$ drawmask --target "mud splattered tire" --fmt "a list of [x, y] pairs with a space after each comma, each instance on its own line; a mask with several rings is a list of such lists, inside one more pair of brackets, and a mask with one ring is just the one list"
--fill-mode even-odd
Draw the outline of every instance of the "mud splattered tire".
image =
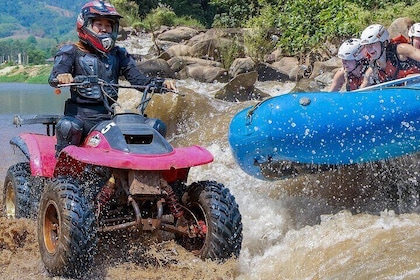
[[189, 222], [190, 227], [198, 222], [206, 224], [206, 232], [205, 237], [188, 238], [186, 237], [178, 238], [179, 243], [187, 249], [193, 252], [198, 256], [204, 259], [221, 260], [225, 260], [234, 257], [238, 257], [241, 249], [242, 239], [242, 228], [241, 215], [237, 204], [234, 197], [226, 187], [219, 183], [211, 181], [202, 181], [191, 184], [182, 199], [184, 206], [190, 211], [185, 211], [185, 216]]
[[90, 267], [93, 261], [95, 251], [96, 243], [95, 216], [91, 206], [83, 194], [77, 183], [64, 179], [56, 179], [47, 184], [41, 197], [38, 219], [38, 240], [41, 257], [48, 272], [53, 275], [73, 277], [79, 277], [85, 274]]
[[29, 163], [24, 162], [13, 165], [9, 168], [6, 174], [3, 191], [3, 200], [2, 202], [4, 215], [10, 218], [31, 218], [31, 189], [30, 178], [31, 176]]

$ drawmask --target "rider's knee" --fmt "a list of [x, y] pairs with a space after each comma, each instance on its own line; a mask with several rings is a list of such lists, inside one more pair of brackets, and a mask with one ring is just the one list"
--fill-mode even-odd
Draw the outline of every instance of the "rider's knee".
[[145, 123], [151, 126], [156, 130], [163, 136], [165, 137], [166, 136], [167, 128], [166, 124], [161, 120], [156, 118], [147, 118]]
[[79, 145], [82, 137], [83, 127], [83, 123], [79, 120], [73, 117], [65, 116], [57, 123], [56, 128], [56, 137], [57, 139], [56, 152], [57, 155], [61, 150], [70, 145]]

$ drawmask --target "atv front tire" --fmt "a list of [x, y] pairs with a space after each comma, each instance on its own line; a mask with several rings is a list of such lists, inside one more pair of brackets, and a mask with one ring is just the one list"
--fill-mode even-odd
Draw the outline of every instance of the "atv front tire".
[[191, 238], [185, 236], [177, 238], [178, 242], [187, 249], [203, 259], [224, 260], [234, 257], [238, 257], [241, 249], [242, 239], [242, 228], [241, 215], [237, 204], [234, 197], [226, 187], [219, 183], [211, 181], [202, 181], [191, 184], [183, 196], [182, 201], [185, 207], [187, 208], [184, 214], [190, 228], [202, 228], [206, 234]]
[[91, 206], [85, 197], [78, 184], [67, 179], [57, 179], [48, 183], [41, 197], [38, 221], [38, 240], [41, 257], [46, 268], [49, 274], [70, 277], [80, 277], [89, 269], [93, 261], [96, 245], [95, 215]]
[[2, 203], [3, 207], [3, 212], [7, 218], [31, 218], [31, 187], [30, 180], [31, 176], [29, 163], [25, 162], [21, 162], [23, 163], [18, 163], [10, 167], [7, 172], [5, 179], [3, 191], [3, 199]]

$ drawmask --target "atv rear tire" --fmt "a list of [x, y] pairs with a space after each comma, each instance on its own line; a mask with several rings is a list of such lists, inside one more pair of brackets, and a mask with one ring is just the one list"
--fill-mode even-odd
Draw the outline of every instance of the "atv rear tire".
[[79, 277], [85, 274], [90, 267], [93, 261], [96, 245], [95, 215], [91, 206], [83, 194], [77, 183], [64, 179], [57, 179], [48, 183], [41, 197], [38, 221], [38, 240], [41, 257], [46, 268], [49, 274], [70, 277]]
[[206, 224], [206, 233], [204, 237], [189, 238], [185, 236], [177, 239], [181, 245], [203, 259], [224, 260], [234, 257], [238, 257], [241, 249], [242, 239], [242, 228], [241, 215], [237, 204], [234, 197], [227, 188], [217, 182], [209, 181], [202, 181], [191, 184], [182, 199], [184, 205], [190, 211], [185, 211], [184, 215], [189, 222], [189, 226], [196, 226], [197, 222]]
[[4, 215], [9, 218], [31, 218], [31, 187], [30, 180], [31, 176], [29, 163], [25, 162], [21, 162], [23, 163], [18, 163], [10, 167], [7, 172], [5, 179], [3, 191], [3, 200], [2, 202]]

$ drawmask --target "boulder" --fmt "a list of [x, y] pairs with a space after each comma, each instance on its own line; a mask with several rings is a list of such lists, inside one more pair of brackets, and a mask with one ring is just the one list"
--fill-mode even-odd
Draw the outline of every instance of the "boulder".
[[178, 56], [189, 56], [191, 47], [187, 45], [179, 44], [172, 46], [167, 49], [166, 52], [170, 58]]
[[265, 56], [265, 62], [268, 63], [272, 63], [278, 61], [283, 57], [282, 52], [283, 51], [279, 48], [278, 48], [269, 54]]
[[390, 39], [396, 37], [401, 34], [402, 35], [408, 38], [408, 31], [411, 26], [416, 22], [410, 18], [406, 17], [402, 17], [395, 20], [394, 20], [388, 28], [388, 31], [390, 35]]
[[156, 58], [157, 59], [152, 59], [138, 62], [136, 63], [138, 68], [146, 75], [151, 76], [157, 76], [165, 78], [174, 78], [174, 73], [167, 62], [166, 61], [162, 59]]
[[199, 64], [192, 64], [185, 67], [175, 75], [179, 79], [184, 79], [191, 78], [197, 81], [201, 82], [210, 83], [217, 82], [224, 83], [228, 81], [228, 77], [227, 70], [223, 68], [219, 67], [210, 66], [206, 66]]
[[169, 66], [170, 66], [173, 71], [179, 71], [183, 68], [188, 65], [195, 64], [199, 64], [205, 66], [222, 67], [222, 65], [220, 62], [192, 57], [186, 56], [179, 56], [171, 58], [167, 61]]
[[235, 39], [238, 43], [242, 43], [243, 41], [243, 33], [244, 29], [240, 28], [212, 28], [203, 33], [200, 33], [190, 39], [187, 44], [191, 46], [192, 46], [202, 41], [208, 40], [211, 39], [215, 39], [217, 40], [221, 38]]
[[337, 57], [333, 57], [326, 61], [315, 61], [313, 65], [313, 69], [310, 78], [312, 78], [312, 79], [326, 72], [330, 72], [337, 68], [341, 67], [342, 65], [341, 59]]
[[226, 101], [234, 102], [238, 102], [250, 100], [260, 100], [269, 95], [255, 88], [254, 84], [257, 81], [258, 75], [256, 71], [253, 71], [248, 73], [243, 73], [238, 75], [227, 83], [227, 84], [215, 94], [215, 98], [220, 99]]
[[288, 78], [288, 80], [295, 81], [303, 77], [303, 71], [301, 71], [301, 67], [300, 67], [298, 59], [295, 57], [283, 57], [278, 61], [271, 64], [275, 69], [276, 69], [282, 74], [286, 75]]
[[188, 40], [199, 33], [198, 31], [192, 28], [183, 26], [179, 26], [181, 27], [176, 27], [176, 28], [165, 31], [157, 36], [158, 40], [175, 42], [179, 43], [183, 41]]
[[217, 39], [209, 39], [201, 41], [193, 45], [190, 50], [190, 55], [194, 57], [204, 58], [212, 60], [219, 61], [221, 60], [221, 53], [222, 49], [225, 49], [230, 47], [233, 43], [231, 39], [224, 38], [221, 38]]
[[288, 74], [284, 74], [279, 71], [278, 69], [267, 63], [260, 63], [257, 65], [258, 79], [258, 80], [262, 82], [267, 81], [277, 81], [282, 82], [290, 80]]
[[247, 58], [236, 58], [231, 65], [229, 69], [229, 74], [231, 77], [235, 77], [240, 74], [245, 73], [252, 72], [250, 71], [255, 71], [256, 65], [255, 61], [251, 58], [249, 57], [245, 57]]

